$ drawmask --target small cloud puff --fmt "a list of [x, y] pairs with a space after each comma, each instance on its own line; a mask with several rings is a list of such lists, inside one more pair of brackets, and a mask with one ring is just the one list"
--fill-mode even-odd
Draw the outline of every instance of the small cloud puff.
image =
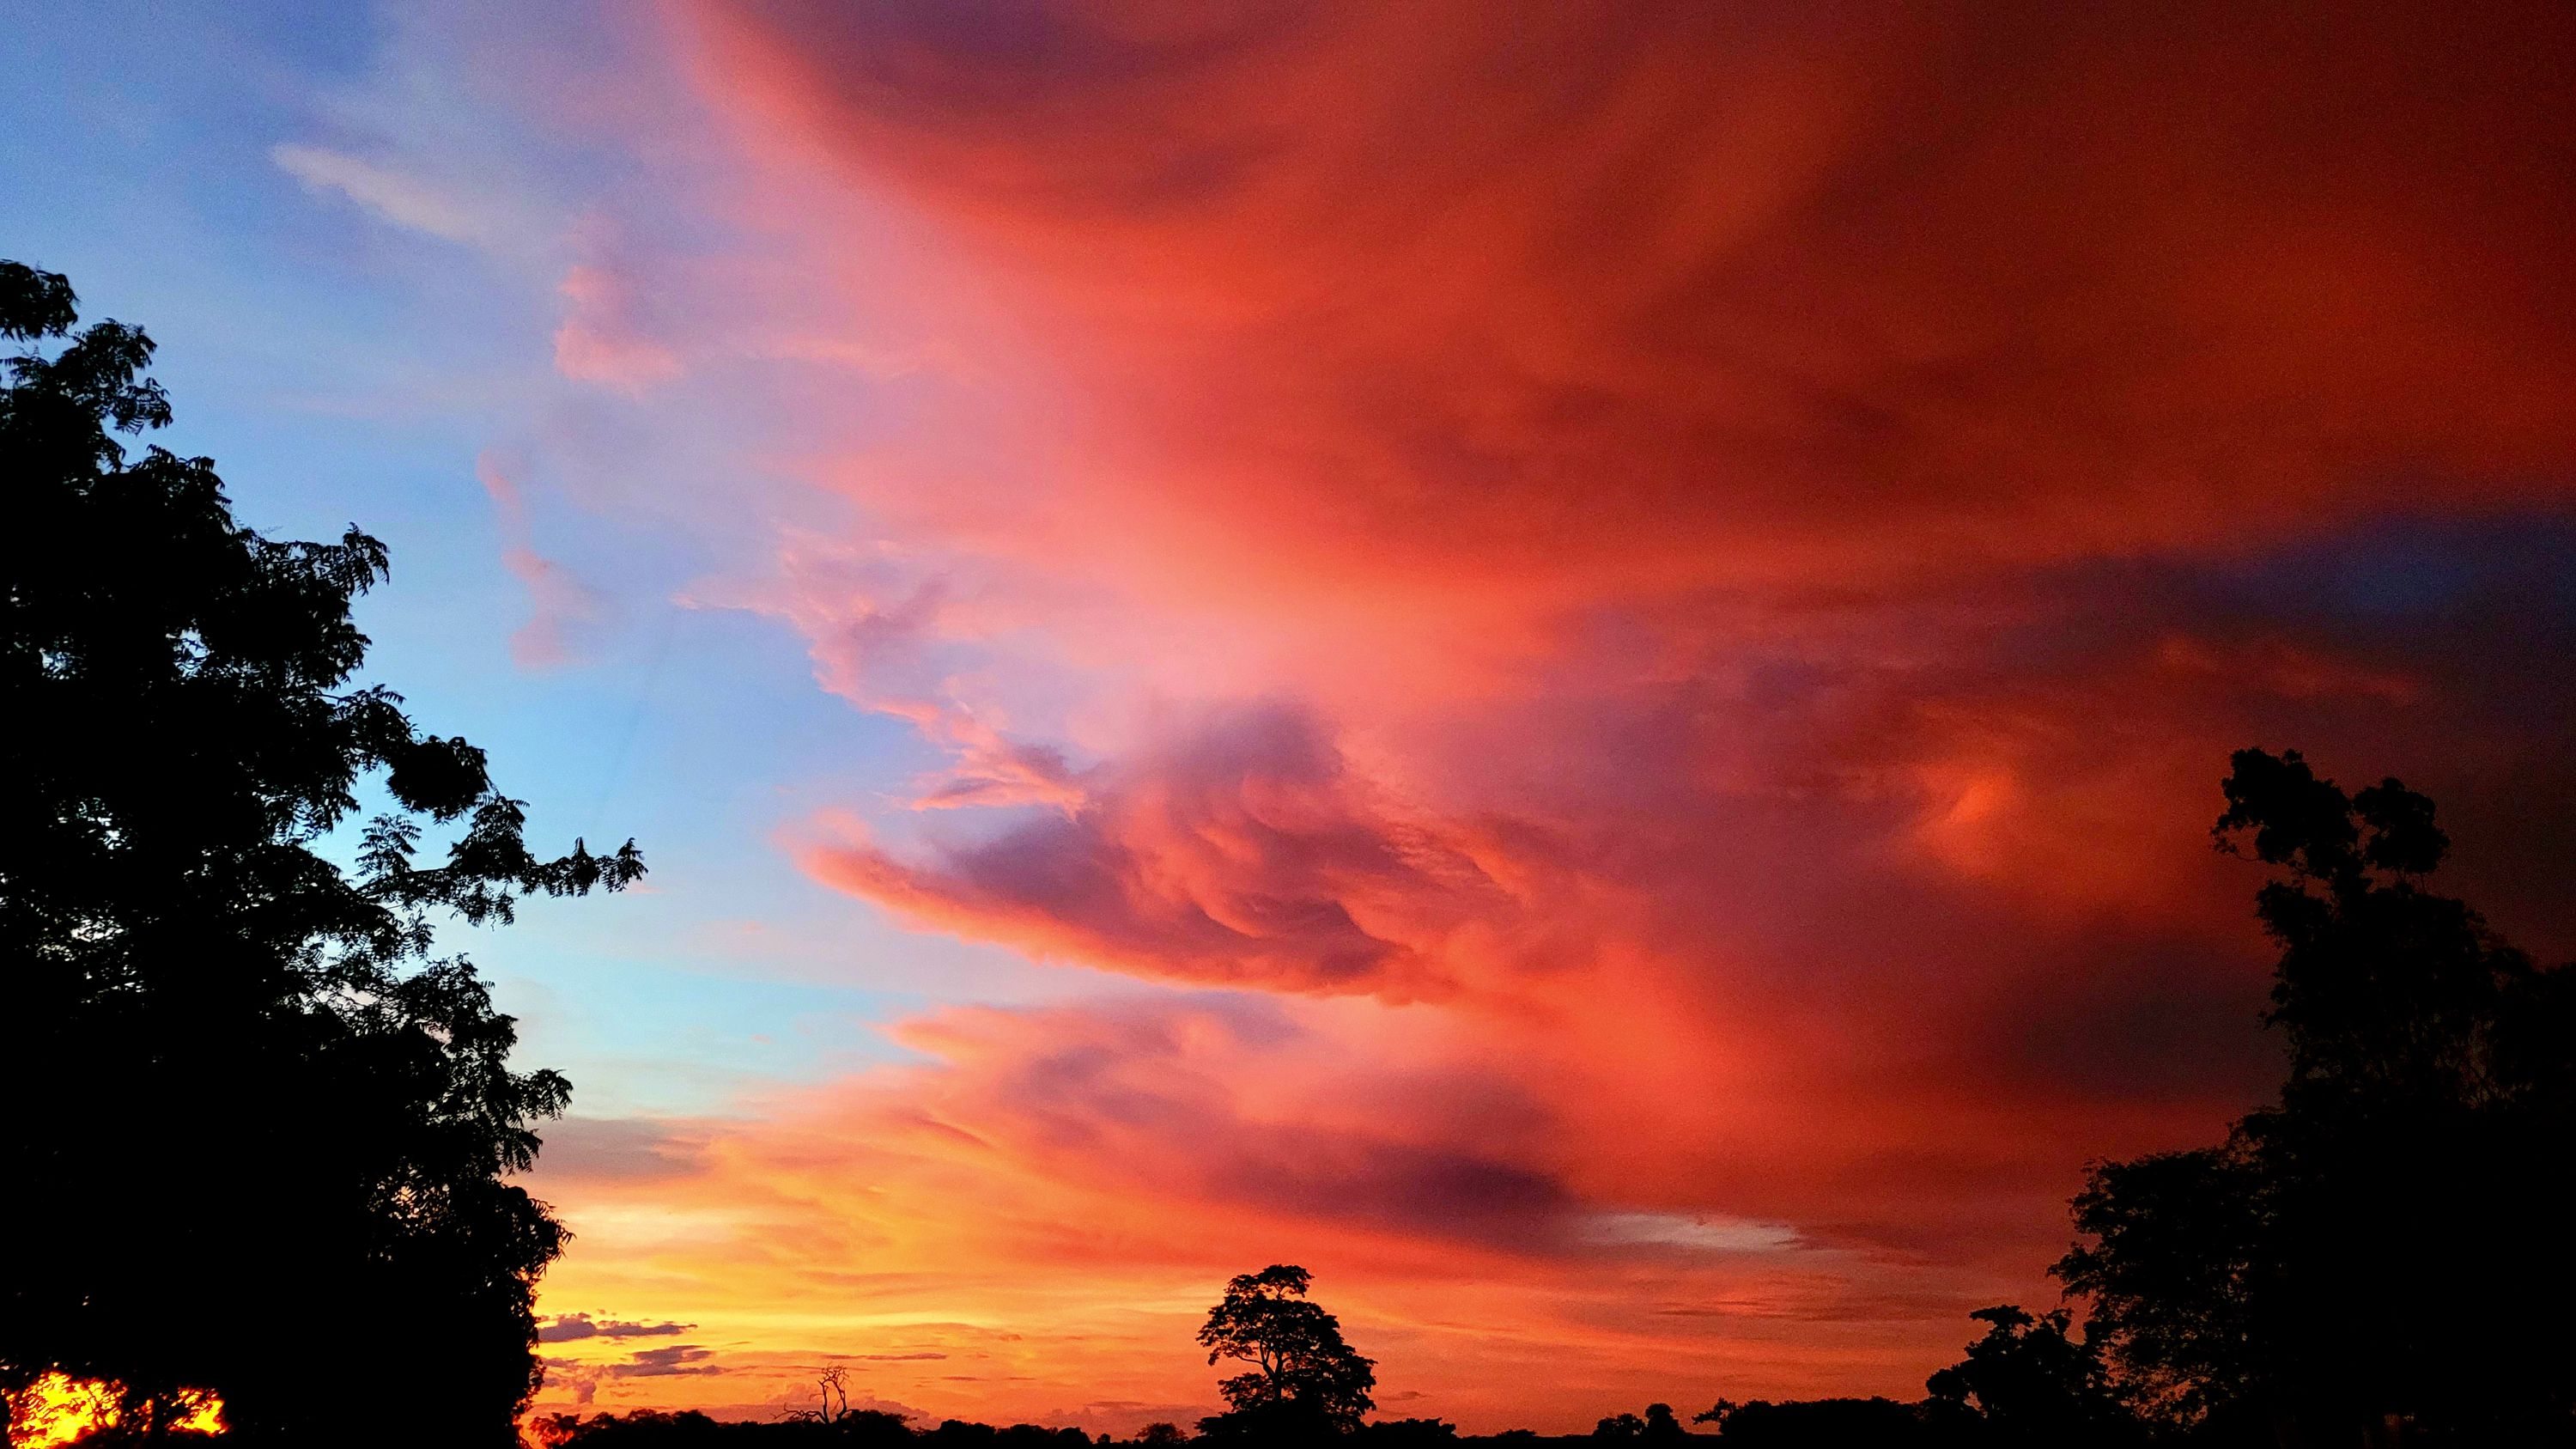
[[566, 301], [565, 317], [554, 337], [556, 369], [565, 377], [636, 395], [677, 379], [685, 369], [674, 351], [645, 333], [639, 324], [633, 287], [621, 274], [599, 265], [583, 264], [570, 268], [559, 288]]
[[539, 1327], [537, 1337], [540, 1342], [570, 1342], [595, 1338], [620, 1339], [640, 1337], [675, 1336], [697, 1325], [668, 1321], [657, 1323], [633, 1322], [599, 1318], [585, 1312], [559, 1315]]

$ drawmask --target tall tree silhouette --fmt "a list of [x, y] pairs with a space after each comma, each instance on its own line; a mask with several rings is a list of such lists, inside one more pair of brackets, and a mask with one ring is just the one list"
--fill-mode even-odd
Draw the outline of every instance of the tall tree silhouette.
[[2348, 795], [2297, 755], [2235, 754], [2215, 835], [2222, 847], [2276, 868], [2258, 896], [2258, 915], [2281, 952], [2267, 1023], [2283, 1034], [2289, 1067], [2278, 1105], [2246, 1116], [2220, 1146], [2097, 1166], [2074, 1208], [2082, 1241], [2056, 1267], [2069, 1289], [2092, 1299], [2092, 1324], [2130, 1388], [2152, 1410], [2218, 1438], [2346, 1445], [2395, 1425], [2429, 1443], [2576, 1443], [2576, 1321], [2558, 1309], [2576, 1288], [2576, 1236], [2565, 1227], [2576, 1180], [2576, 970], [2540, 970], [2463, 903], [2423, 886], [2449, 849], [2430, 800], [2392, 779]]
[[[0, 457], [13, 518], [0, 656], [18, 751], [2, 785], [9, 848], [0, 858], [0, 1100], [10, 1117], [9, 1185], [0, 1195], [0, 1388], [54, 1371], [116, 1381], [145, 1403], [187, 1384], [221, 1392], [233, 1430], [255, 1442], [344, 1444], [357, 1423], [373, 1443], [504, 1444], [536, 1380], [531, 1285], [566, 1237], [544, 1206], [504, 1179], [535, 1157], [534, 1121], [561, 1111], [569, 1085], [555, 1073], [511, 1070], [514, 1029], [466, 960], [432, 956], [433, 916], [506, 923], [518, 896], [622, 889], [644, 872], [634, 848], [540, 859], [522, 842], [523, 806], [494, 789], [480, 749], [418, 730], [391, 691], [349, 685], [369, 642], [351, 622], [351, 600], [386, 574], [384, 546], [354, 529], [332, 543], [274, 541], [238, 524], [211, 462], [116, 440], [170, 421], [142, 331], [110, 321], [74, 333], [75, 299], [64, 277], [0, 262], [0, 331], [21, 345], [0, 395]], [[361, 789], [380, 788], [390, 806], [361, 829], [354, 818]], [[424, 828], [450, 837], [436, 864], [417, 858]]]
[[1374, 1363], [1345, 1344], [1336, 1317], [1306, 1296], [1312, 1279], [1302, 1266], [1274, 1265], [1260, 1272], [1235, 1276], [1197, 1335], [1211, 1365], [1228, 1358], [1250, 1365], [1251, 1371], [1224, 1379], [1218, 1387], [1233, 1409], [1202, 1421], [1203, 1432], [1213, 1436], [1280, 1438], [1353, 1431], [1373, 1405]]

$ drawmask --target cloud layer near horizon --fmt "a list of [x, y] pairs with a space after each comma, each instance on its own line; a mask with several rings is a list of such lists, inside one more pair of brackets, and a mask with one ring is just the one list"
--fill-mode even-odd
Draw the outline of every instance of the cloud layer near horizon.
[[[1647, 1398], [1913, 1389], [1985, 1300], [2038, 1294], [2084, 1159], [2207, 1137], [2266, 1081], [2248, 880], [2204, 840], [2228, 750], [2293, 744], [2350, 778], [2400, 773], [2452, 812], [2467, 890], [2546, 955], [2576, 946], [2553, 876], [2576, 783], [2560, 753], [2576, 624], [2576, 319], [2558, 261], [2576, 240], [2569, 13], [2376, 8], [2332, 19], [2174, 6], [2130, 16], [2000, 7], [882, 5], [690, 0], [668, 37], [740, 161], [716, 196], [775, 271], [668, 257], [730, 302], [659, 308], [667, 333], [565, 363], [631, 392], [749, 353], [796, 370], [803, 407], [762, 457], [838, 520], [784, 507], [775, 567], [703, 591], [801, 630], [826, 688], [919, 726], [947, 768], [815, 809], [787, 841], [801, 869], [915, 924], [1107, 974], [1096, 1000], [953, 1012], [906, 1029], [924, 1063], [749, 1105], [743, 1119], [611, 1129], [547, 1181], [585, 1237], [548, 1299], [733, 1332], [735, 1363], [866, 1352], [888, 1400], [1103, 1424], [1206, 1399], [1185, 1321], [1223, 1274], [1283, 1258], [1315, 1268], [1411, 1411], [1563, 1428]], [[650, 291], [648, 258], [585, 274], [582, 307]]]

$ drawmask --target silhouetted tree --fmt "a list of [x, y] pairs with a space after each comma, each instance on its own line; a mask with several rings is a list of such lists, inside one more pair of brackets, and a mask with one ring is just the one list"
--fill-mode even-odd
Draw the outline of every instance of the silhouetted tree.
[[[385, 548], [354, 528], [336, 543], [277, 542], [238, 524], [210, 461], [117, 441], [171, 418], [141, 331], [109, 321], [73, 333], [76, 300], [63, 277], [0, 262], [0, 331], [21, 344], [0, 394], [0, 455], [13, 522], [0, 650], [16, 751], [0, 783], [9, 847], [0, 857], [0, 1097], [11, 1122], [9, 1187], [0, 1191], [0, 1379], [20, 1385], [49, 1370], [116, 1381], [148, 1399], [187, 1384], [220, 1391], [237, 1434], [275, 1443], [347, 1443], [354, 1423], [372, 1443], [504, 1444], [537, 1378], [530, 1286], [566, 1237], [544, 1206], [504, 1179], [534, 1159], [533, 1121], [561, 1111], [569, 1086], [554, 1073], [510, 1070], [514, 1029], [465, 960], [430, 957], [433, 914], [506, 923], [516, 896], [623, 888], [644, 870], [634, 850], [539, 859], [522, 842], [523, 807], [492, 787], [481, 750], [418, 730], [390, 691], [347, 686], [368, 644], [350, 620], [351, 599], [385, 575]], [[367, 787], [388, 804], [354, 842], [341, 837]], [[440, 864], [415, 858], [425, 827], [453, 831]]]
[[921, 1437], [935, 1445], [952, 1446], [988, 1446], [992, 1449], [1065, 1449], [1091, 1445], [1090, 1437], [1082, 1430], [1072, 1427], [1054, 1428], [1024, 1423], [998, 1427], [970, 1421], [948, 1419]]
[[1224, 1379], [1218, 1387], [1233, 1409], [1201, 1421], [1202, 1432], [1212, 1436], [1288, 1437], [1353, 1431], [1372, 1406], [1373, 1362], [1345, 1344], [1335, 1316], [1306, 1297], [1311, 1277], [1301, 1266], [1275, 1265], [1233, 1278], [1197, 1336], [1212, 1365], [1227, 1358], [1252, 1365], [1252, 1371]]
[[1625, 1412], [1598, 1420], [1593, 1433], [1594, 1437], [1613, 1438], [1635, 1437], [1659, 1440], [1686, 1437], [1688, 1433], [1668, 1403], [1649, 1404], [1644, 1417]]
[[847, 1419], [851, 1413], [847, 1394], [848, 1373], [845, 1367], [834, 1365], [819, 1370], [817, 1380], [820, 1403], [818, 1409], [789, 1411], [788, 1420], [832, 1425]]
[[[682, 1449], [750, 1443], [787, 1445], [890, 1446], [926, 1441], [960, 1443], [969, 1438], [981, 1444], [1071, 1444], [1067, 1431], [1033, 1429], [1025, 1425], [1006, 1432], [984, 1425], [943, 1424], [942, 1429], [916, 1435], [899, 1413], [856, 1408], [826, 1424], [813, 1410], [798, 1411], [775, 1423], [718, 1421], [699, 1411], [671, 1412], [641, 1409], [621, 1415], [597, 1414], [586, 1420], [572, 1414], [550, 1416], [535, 1424], [531, 1441], [548, 1449]], [[951, 1428], [969, 1431], [961, 1437]]]
[[1930, 1376], [1922, 1417], [1956, 1440], [2013, 1449], [2075, 1444], [2110, 1447], [2142, 1440], [2143, 1427], [2112, 1388], [2099, 1345], [2069, 1333], [2070, 1313], [2059, 1310], [2035, 1316], [2012, 1304], [1975, 1311], [1971, 1317], [1989, 1325], [1985, 1334], [1967, 1347], [1965, 1360]]
[[1135, 1441], [1138, 1445], [1169, 1446], [1187, 1443], [1190, 1436], [1175, 1423], [1159, 1421], [1147, 1424], [1140, 1430]]
[[2242, 1118], [2222, 1146], [2097, 1166], [2074, 1211], [2082, 1241], [2056, 1267], [2071, 1291], [2085, 1295], [2124, 1386], [2155, 1414], [2220, 1438], [2345, 1445], [2398, 1422], [2429, 1443], [2576, 1443], [2576, 1318], [2555, 1309], [2576, 1291], [2576, 1236], [2565, 1229], [2576, 1180], [2576, 970], [2540, 970], [2460, 901], [2423, 888], [2449, 848], [2430, 800], [2391, 779], [2348, 796], [2299, 757], [2248, 750], [2234, 756], [2216, 839], [2280, 872], [2258, 895], [2258, 917], [2281, 950], [2267, 1023], [2282, 1032], [2290, 1068], [2277, 1105]]
[[844, 1410], [832, 1424], [834, 1434], [845, 1442], [868, 1444], [892, 1443], [913, 1437], [908, 1415], [899, 1412], [870, 1408]]

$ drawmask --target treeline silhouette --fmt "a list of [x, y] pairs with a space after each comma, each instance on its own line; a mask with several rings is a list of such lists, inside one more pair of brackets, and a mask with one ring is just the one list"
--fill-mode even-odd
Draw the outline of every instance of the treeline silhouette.
[[[1365, 1421], [1366, 1395], [1340, 1391], [1341, 1416], [1300, 1399], [1315, 1382], [1346, 1384], [1370, 1364], [1343, 1345], [1331, 1315], [1302, 1297], [1309, 1276], [1292, 1266], [1237, 1277], [1204, 1333], [1244, 1344], [1269, 1365], [1219, 1386], [1232, 1407], [1187, 1429], [1166, 1421], [1126, 1438], [1027, 1423], [998, 1426], [954, 1419], [918, 1424], [899, 1412], [848, 1408], [843, 1370], [825, 1370], [820, 1411], [800, 1411], [781, 1422], [720, 1421], [697, 1411], [544, 1415], [531, 1425], [531, 1441], [548, 1449], [682, 1449], [702, 1445], [1056, 1446], [1301, 1445], [1328, 1443], [1369, 1446], [1485, 1445], [1508, 1449], [1582, 1445], [1587, 1449], [1705, 1439], [1740, 1449], [2033, 1449], [2039, 1446], [2146, 1446], [2166, 1437], [2122, 1400], [2095, 1347], [2069, 1335], [2069, 1315], [1999, 1306], [1970, 1315], [1987, 1326], [1960, 1364], [1932, 1375], [1922, 1400], [1900, 1401], [1880, 1397], [1734, 1403], [1723, 1398], [1685, 1423], [1665, 1402], [1602, 1417], [1588, 1435], [1543, 1435], [1526, 1428], [1473, 1436], [1436, 1417]], [[1246, 1302], [1294, 1306], [1293, 1312], [1247, 1322]]]
[[[1448, 1421], [1433, 1419], [1378, 1420], [1323, 1439], [1278, 1434], [1265, 1440], [1193, 1434], [1171, 1424], [1155, 1425], [1133, 1436], [1089, 1435], [1077, 1428], [1022, 1425], [996, 1426], [952, 1419], [917, 1427], [894, 1414], [870, 1413], [840, 1423], [719, 1421], [701, 1412], [640, 1409], [620, 1415], [552, 1415], [533, 1425], [532, 1442], [545, 1446], [582, 1446], [586, 1449], [682, 1449], [700, 1445], [857, 1445], [990, 1446], [994, 1449], [1058, 1449], [1064, 1446], [1268, 1442], [1285, 1443], [1331, 1442], [1356, 1446], [1483, 1445], [1515, 1449], [1575, 1445], [1600, 1449], [1604, 1443], [1710, 1437], [1675, 1427], [1664, 1433], [1616, 1427], [1581, 1435], [1548, 1436], [1521, 1429], [1489, 1435], [1463, 1435]], [[1882, 1399], [1847, 1399], [1775, 1404], [1756, 1402], [1734, 1410], [1734, 1426], [1715, 1434], [1713, 1441], [1736, 1446], [1794, 1446], [1798, 1449], [1839, 1449], [1843, 1446], [1946, 1444], [1960, 1441], [1925, 1436], [1915, 1405]], [[1647, 1421], [1631, 1413], [1618, 1417], [1643, 1425]]]
[[[644, 872], [634, 848], [539, 857], [478, 748], [419, 729], [390, 690], [351, 684], [367, 653], [350, 604], [387, 573], [384, 547], [354, 528], [335, 543], [273, 541], [237, 523], [211, 462], [119, 441], [170, 421], [143, 332], [110, 320], [82, 329], [62, 276], [0, 262], [0, 333], [20, 344], [0, 389], [0, 453], [17, 545], [1, 552], [0, 672], [20, 744], [0, 786], [9, 850], [0, 853], [0, 1104], [13, 1128], [0, 1200], [0, 1393], [11, 1427], [51, 1375], [112, 1384], [117, 1403], [84, 1443], [168, 1440], [206, 1392], [222, 1397], [227, 1434], [246, 1445], [507, 1446], [539, 1380], [532, 1287], [568, 1234], [516, 1185], [570, 1084], [510, 1062], [516, 1032], [465, 959], [433, 955], [435, 921], [506, 922], [518, 897], [621, 889]], [[2074, 1244], [2054, 1267], [2067, 1307], [1982, 1309], [1978, 1337], [1912, 1401], [1717, 1402], [1686, 1420], [1665, 1403], [1610, 1413], [1583, 1442], [1713, 1437], [1741, 1446], [2186, 1446], [2190, 1449], [2548, 1449], [2576, 1436], [2576, 969], [2545, 969], [2428, 881], [2449, 852], [2431, 800], [2391, 779], [2348, 794], [2292, 751], [2233, 756], [2215, 840], [2270, 870], [2255, 909], [2280, 953], [2267, 1013], [2287, 1066], [2277, 1098], [2206, 1148], [2094, 1165], [2073, 1207]], [[1373, 1420], [1375, 1375], [1293, 1265], [1235, 1277], [1198, 1335], [1228, 1407], [1192, 1426], [1154, 1425], [1140, 1441], [1434, 1443], [1458, 1437], [1441, 1420]], [[846, 1377], [827, 1369], [817, 1407], [779, 1424], [722, 1424], [697, 1413], [549, 1416], [531, 1427], [551, 1444], [808, 1443], [1073, 1444], [1079, 1430], [907, 1421], [848, 1403]], [[387, 805], [360, 823], [362, 789]]]
[[1653, 1443], [1687, 1438], [1762, 1449], [1862, 1449], [1866, 1446], [1963, 1446], [1997, 1441], [1946, 1436], [1923, 1422], [1918, 1405], [1879, 1398], [1770, 1403], [1758, 1401], [1732, 1408], [1725, 1428], [1698, 1433], [1682, 1427], [1667, 1405], [1649, 1405], [1648, 1414], [1663, 1409], [1663, 1430], [1637, 1414], [1621, 1414], [1590, 1434], [1549, 1436], [1522, 1429], [1487, 1435], [1462, 1435], [1454, 1424], [1438, 1419], [1378, 1420], [1338, 1433], [1261, 1435], [1195, 1434], [1165, 1423], [1126, 1437], [1092, 1436], [1077, 1428], [1020, 1424], [997, 1426], [953, 1419], [915, 1426], [896, 1414], [872, 1412], [838, 1423], [720, 1421], [697, 1411], [632, 1410], [624, 1414], [555, 1415], [532, 1425], [534, 1444], [592, 1449], [680, 1449], [702, 1445], [865, 1445], [982, 1446], [1004, 1449], [1100, 1445], [1166, 1446], [1189, 1443], [1336, 1443], [1356, 1446], [1481, 1445], [1526, 1449], [1549, 1445], [1602, 1449], [1604, 1443]]

